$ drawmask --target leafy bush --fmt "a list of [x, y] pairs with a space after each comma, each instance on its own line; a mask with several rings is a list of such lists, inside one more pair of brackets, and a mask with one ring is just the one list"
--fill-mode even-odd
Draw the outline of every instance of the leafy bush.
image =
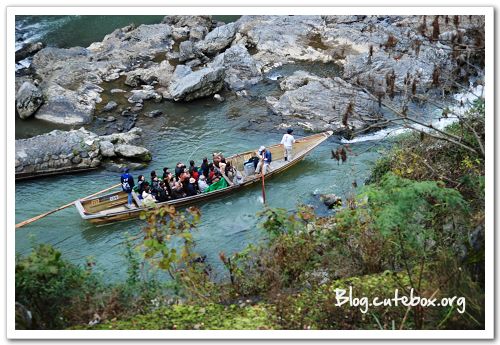
[[[15, 276], [16, 290], [16, 300], [32, 312], [34, 321], [33, 327], [45, 329], [56, 329], [65, 327], [69, 319], [89, 320], [93, 312], [87, 308], [91, 306], [84, 306], [90, 297], [101, 286], [90, 270], [62, 260], [61, 253], [49, 245], [42, 244], [35, 248], [29, 256], [16, 258]], [[74, 309], [74, 305], [78, 305], [78, 315]]]

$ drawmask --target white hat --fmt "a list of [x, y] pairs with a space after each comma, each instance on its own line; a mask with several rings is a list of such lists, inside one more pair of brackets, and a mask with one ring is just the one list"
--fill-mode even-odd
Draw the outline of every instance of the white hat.
[[264, 151], [265, 150], [265, 146], [260, 146], [259, 151], [260, 152]]

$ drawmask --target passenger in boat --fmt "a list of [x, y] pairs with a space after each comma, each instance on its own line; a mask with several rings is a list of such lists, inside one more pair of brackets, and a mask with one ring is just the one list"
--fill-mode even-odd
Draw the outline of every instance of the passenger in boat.
[[170, 172], [168, 167], [164, 167], [163, 170], [162, 180], [164, 180]]
[[123, 175], [122, 173], [120, 181], [121, 179], [122, 190], [127, 193], [128, 198], [127, 199], [127, 206], [128, 208], [132, 208], [132, 204], [133, 200], [132, 193], [134, 185], [135, 185], [133, 177], [130, 173], [129, 175], [129, 169], [124, 167], [123, 171]]
[[151, 193], [151, 189], [149, 185], [146, 181], [146, 185], [144, 190], [142, 194], [142, 198], [144, 202], [155, 202], [156, 200], [156, 199]]
[[243, 168], [245, 176], [249, 176], [255, 174], [255, 172], [259, 159], [256, 151], [251, 153], [251, 158], [250, 158], [243, 164]]
[[158, 193], [160, 187], [159, 186], [160, 181], [158, 177], [158, 176], [155, 175], [154, 178], [152, 175], [152, 179], [150, 187], [151, 188], [151, 192], [154, 197], [157, 197]]
[[235, 170], [232, 166], [230, 162], [227, 162], [225, 167], [224, 172], [226, 176], [227, 177], [232, 181], [234, 177], [234, 170]]
[[172, 197], [173, 199], [177, 199], [182, 198], [186, 196], [186, 193], [184, 193], [182, 185], [180, 182], [176, 182], [174, 187], [172, 190]]
[[144, 183], [146, 182], [145, 179], [144, 175], [139, 175], [138, 177], [138, 181], [137, 186], [134, 187], [134, 191], [138, 194], [139, 199], [142, 199], [142, 193], [144, 189]]
[[197, 192], [196, 181], [192, 176], [189, 180], [189, 184], [188, 182], [187, 187], [188, 193], [187, 191], [187, 196], [192, 196], [197, 195]]
[[271, 165], [272, 160], [272, 156], [270, 150], [266, 149], [266, 147], [262, 145], [259, 149], [258, 154], [260, 159], [257, 165], [255, 173], [258, 174], [262, 171], [262, 174], [266, 174], [267, 172], [271, 170], [270, 163]]
[[243, 181], [243, 176], [234, 166], [233, 167], [229, 161], [226, 166], [225, 173], [229, 180], [234, 184], [241, 184]]
[[[152, 170], [150, 176], [151, 174], [151, 182], [152, 182], [154, 177], [157, 177], [156, 171], [154, 170]], [[150, 184], [151, 186], [151, 183]]]
[[164, 202], [170, 200], [170, 194], [165, 183], [162, 180], [159, 185], [158, 195], [156, 199], [158, 203], [159, 202]]
[[214, 175], [211, 182], [213, 182], [210, 184], [214, 184], [218, 182], [219, 182], [222, 177], [222, 176], [218, 170], [214, 172]]
[[186, 167], [182, 162], [178, 162], [175, 169], [175, 176], [177, 180], [178, 180], [180, 176]]
[[213, 163], [209, 163], [209, 171], [207, 177], [207, 183], [210, 184], [211, 184], [215, 176], [216, 170], [215, 172], [215, 167]]
[[165, 176], [167, 177], [164, 177], [163, 181], [165, 184], [170, 186], [171, 187], [173, 186], [174, 178], [173, 174], [170, 172]]
[[192, 177], [197, 181], [199, 177], [199, 168], [195, 166], [195, 164], [194, 160], [191, 160], [190, 163], [189, 172], [191, 177]]
[[209, 163], [207, 157], [204, 157], [200, 168], [201, 170], [201, 174], [202, 174], [206, 177], [208, 177], [209, 171]]
[[292, 158], [292, 147], [295, 142], [295, 140], [292, 134], [293, 130], [294, 129], [289, 128], [288, 130], [287, 128], [287, 133], [283, 135], [283, 137], [281, 141], [281, 145], [282, 143], [284, 147], [284, 159], [285, 161], [293, 159]]
[[205, 175], [200, 175], [198, 182], [198, 186], [201, 193], [203, 193], [209, 186], [206, 181], [206, 179]]
[[219, 165], [221, 161], [222, 157], [221, 158], [221, 153], [213, 153], [213, 163], [216, 168], [219, 168]]

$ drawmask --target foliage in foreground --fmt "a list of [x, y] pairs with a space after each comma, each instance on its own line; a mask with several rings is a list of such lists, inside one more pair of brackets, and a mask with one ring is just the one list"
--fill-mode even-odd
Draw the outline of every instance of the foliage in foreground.
[[[461, 122], [448, 128], [454, 134], [463, 136], [477, 151], [477, 155], [426, 136], [409, 136], [375, 166], [371, 181], [348, 206], [329, 217], [318, 217], [310, 207], [301, 206], [294, 212], [269, 208], [260, 213], [262, 229], [267, 236], [265, 241], [230, 255], [220, 252], [219, 256], [227, 271], [227, 276], [216, 278], [196, 252], [192, 234], [199, 220], [199, 213], [195, 208], [181, 214], [172, 208], [159, 208], [142, 216], [146, 223], [137, 252], [129, 243], [126, 253], [129, 265], [127, 284], [107, 285], [88, 268], [72, 265], [61, 259], [60, 253], [48, 246], [39, 246], [26, 258], [17, 257], [16, 266], [16, 300], [34, 312], [35, 328], [138, 329], [484, 329], [484, 158], [481, 154], [481, 135], [484, 131], [484, 111], [479, 104], [471, 112], [468, 122]], [[407, 297], [412, 289], [421, 298], [462, 296], [467, 304], [464, 314], [459, 312], [456, 305], [438, 308], [406, 308], [386, 305], [371, 308], [365, 313], [358, 307], [336, 305], [338, 289], [353, 288], [356, 297], [391, 297], [396, 288]], [[149, 274], [142, 272], [144, 262], [155, 270], [166, 272], [170, 278], [168, 285], [161, 283]], [[86, 324], [98, 313], [102, 322], [92, 326]]]

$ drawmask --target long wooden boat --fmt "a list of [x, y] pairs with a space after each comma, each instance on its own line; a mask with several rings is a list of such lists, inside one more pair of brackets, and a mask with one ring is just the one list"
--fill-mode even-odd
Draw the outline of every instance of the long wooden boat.
[[[126, 207], [127, 201], [127, 195], [123, 190], [98, 197], [86, 199], [81, 199], [75, 202], [75, 205], [82, 218], [96, 224], [101, 224], [125, 220], [138, 217], [141, 212], [148, 209], [135, 198], [135, 204], [133, 208]], [[296, 140], [293, 150], [293, 159], [288, 161], [284, 161], [284, 150], [283, 145], [279, 144], [266, 147], [271, 151], [273, 159], [270, 172], [268, 171], [265, 177], [267, 179], [284, 171], [299, 162], [310, 152], [334, 133], [331, 131], [321, 133], [309, 136]], [[183, 207], [195, 204], [211, 199], [220, 197], [261, 181], [261, 175], [252, 174], [254, 175], [244, 176], [243, 183], [231, 185], [225, 188], [184, 198], [171, 200], [153, 205], [149, 205], [150, 208], [166, 205], [172, 205], [176, 207]], [[237, 170], [243, 173], [244, 169], [244, 163], [251, 158], [255, 150], [253, 150], [226, 157], [226, 161], [231, 163]]]

